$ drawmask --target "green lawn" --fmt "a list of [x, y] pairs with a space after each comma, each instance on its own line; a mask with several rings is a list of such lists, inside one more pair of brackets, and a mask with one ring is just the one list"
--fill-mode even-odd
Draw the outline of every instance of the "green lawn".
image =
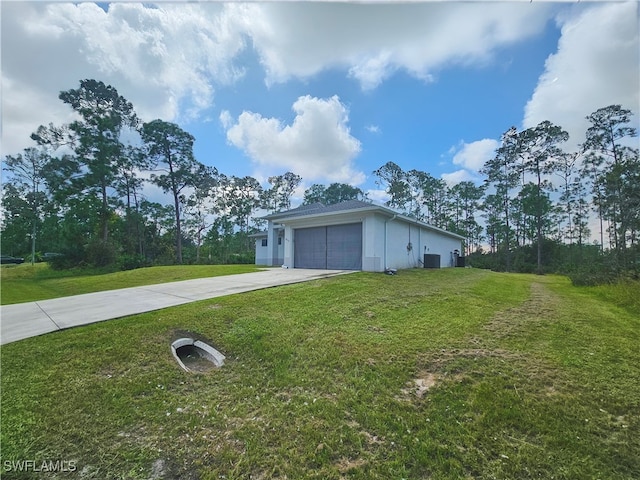
[[[638, 300], [619, 303], [615, 289], [575, 288], [563, 277], [506, 274], [467, 269], [415, 270], [390, 275], [360, 273], [235, 295], [55, 333], [2, 346], [1, 462], [4, 478], [42, 478], [42, 473], [14, 471], [21, 460], [72, 462], [74, 472], [59, 474], [59, 478], [307, 479], [473, 479], [636, 479], [640, 477], [640, 312]], [[203, 336], [227, 356], [226, 365], [206, 374], [185, 374], [171, 357], [169, 342], [188, 331]]]
[[111, 273], [104, 273], [87, 270], [81, 271], [53, 271], [45, 262], [32, 265], [28, 264], [0, 266], [0, 301], [2, 305], [48, 299], [100, 291], [208, 277], [253, 272], [259, 269], [254, 265], [195, 265], [151, 267]]

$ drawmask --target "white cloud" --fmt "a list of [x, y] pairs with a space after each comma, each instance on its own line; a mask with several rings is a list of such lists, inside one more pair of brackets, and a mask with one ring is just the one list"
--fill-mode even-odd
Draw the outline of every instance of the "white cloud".
[[544, 3], [450, 3], [444, 2], [379, 4], [286, 2], [256, 5], [252, 15], [244, 15], [244, 25], [258, 52], [267, 75], [267, 84], [283, 82], [292, 77], [308, 77], [328, 68], [346, 68], [365, 90], [374, 88], [400, 68], [425, 81], [431, 81], [435, 71], [451, 64], [467, 65], [484, 63], [491, 58], [493, 50], [542, 32], [552, 6]]
[[[234, 83], [245, 74], [237, 56], [253, 47], [264, 69], [267, 85], [293, 78], [305, 78], [330, 69], [341, 69], [365, 89], [372, 89], [399, 70], [428, 82], [449, 65], [474, 66], [490, 63], [497, 49], [542, 33], [550, 16], [562, 7], [544, 2], [441, 2], [382, 4], [304, 2], [268, 3], [161, 3], [156, 6], [133, 3], [111, 3], [107, 12], [93, 3], [2, 2], [2, 145], [4, 153], [14, 153], [31, 144], [28, 136], [41, 124], [67, 122], [71, 110], [57, 99], [59, 91], [77, 87], [80, 79], [97, 78], [115, 86], [135, 107], [145, 120], [157, 118], [178, 122], [193, 118], [212, 106], [219, 85]], [[557, 54], [548, 59], [545, 71], [526, 109], [523, 125], [531, 126], [546, 118], [564, 126], [575, 137], [584, 133], [583, 117], [597, 108], [616, 102], [635, 109], [638, 104], [638, 15], [636, 2], [579, 6], [562, 23], [563, 31]]]
[[381, 131], [378, 125], [369, 125], [364, 128], [371, 133], [377, 134], [381, 133]]
[[487, 160], [491, 159], [494, 155], [495, 151], [499, 146], [499, 141], [492, 139], [484, 139], [469, 143], [464, 143], [461, 149], [453, 156], [453, 164], [462, 166], [466, 169], [470, 170], [474, 172], [479, 172], [482, 168]]
[[469, 170], [461, 169], [451, 173], [443, 173], [441, 177], [446, 183], [450, 187], [451, 187], [463, 181], [479, 182], [479, 177], [468, 171]]
[[257, 113], [244, 111], [238, 118], [236, 123], [227, 129], [227, 138], [230, 143], [245, 152], [257, 167], [259, 176], [266, 176], [265, 170], [278, 174], [287, 169], [302, 176], [305, 181], [327, 180], [331, 182], [343, 182], [357, 185], [364, 181], [366, 175], [354, 169], [352, 162], [361, 150], [360, 142], [350, 134], [348, 123], [348, 111], [336, 95], [326, 100], [303, 95], [293, 104], [292, 108], [296, 115], [291, 125], [283, 125], [279, 119], [263, 117]]
[[2, 145], [4, 153], [14, 153], [30, 145], [29, 135], [41, 124], [66, 122], [72, 113], [57, 97], [60, 91], [76, 88], [81, 79], [96, 78], [116, 87], [120, 94], [132, 102], [143, 120], [158, 118], [178, 122], [195, 118], [212, 105], [218, 85], [232, 83], [244, 75], [244, 69], [237, 65], [238, 55], [253, 46], [264, 68], [267, 83], [281, 82], [293, 77], [304, 78], [330, 68], [341, 68], [365, 89], [374, 88], [398, 69], [429, 82], [435, 71], [451, 64], [465, 65], [485, 62], [496, 48], [536, 34], [542, 30], [549, 12], [547, 5], [497, 4], [493, 5], [424, 3], [420, 4], [295, 3], [160, 3], [154, 6], [138, 3], [110, 3], [106, 12], [95, 3], [2, 2]]
[[214, 84], [230, 83], [243, 75], [242, 69], [234, 67], [233, 58], [245, 48], [246, 39], [235, 23], [237, 9], [215, 3], [193, 4], [162, 4], [155, 8], [131, 3], [112, 3], [107, 12], [92, 3], [70, 3], [2, 2], [2, 81], [3, 153], [11, 153], [30, 145], [29, 135], [41, 124], [52, 122], [59, 124], [69, 120], [70, 109], [57, 99], [60, 91], [77, 88], [81, 79], [96, 78], [116, 87], [119, 93], [132, 102], [143, 119], [161, 118], [171, 121], [189, 118], [213, 104]]
[[219, 114], [219, 119], [221, 124], [225, 130], [229, 129], [233, 124], [233, 119], [229, 111], [225, 110], [224, 110]]
[[543, 121], [548, 120], [563, 127], [571, 136], [566, 148], [573, 148], [583, 141], [588, 124], [585, 117], [599, 108], [614, 104], [620, 104], [638, 114], [640, 87], [640, 57], [638, 53], [639, 37], [638, 2], [623, 3], [612, 2], [589, 6], [580, 14], [558, 20], [562, 23], [562, 33], [556, 53], [547, 58], [544, 72], [540, 77], [535, 90], [525, 109], [523, 124], [525, 128], [532, 127]]
[[390, 196], [386, 191], [378, 189], [368, 189], [366, 192], [368, 198], [374, 202], [379, 204], [383, 204], [390, 200]]
[[349, 76], [354, 78], [359, 81], [363, 90], [371, 90], [377, 87], [397, 70], [398, 66], [394, 65], [393, 58], [390, 51], [383, 51], [358, 62], [349, 69]]

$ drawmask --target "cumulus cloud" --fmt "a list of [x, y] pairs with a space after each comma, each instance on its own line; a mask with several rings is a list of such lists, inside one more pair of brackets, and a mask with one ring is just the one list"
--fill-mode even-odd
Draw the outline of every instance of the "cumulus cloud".
[[374, 88], [399, 69], [426, 81], [431, 81], [437, 69], [453, 64], [466, 65], [487, 62], [496, 48], [513, 43], [541, 32], [546, 24], [551, 7], [544, 3], [451, 3], [445, 2], [377, 4], [288, 2], [261, 4], [259, 15], [244, 16], [246, 30], [259, 54], [267, 76], [267, 83], [283, 82], [292, 77], [308, 77], [328, 68], [345, 68], [364, 90]]
[[468, 143], [462, 141], [457, 145], [452, 146], [447, 153], [453, 156], [452, 164], [464, 167], [450, 173], [444, 173], [440, 176], [450, 187], [464, 181], [471, 181], [475, 183], [480, 183], [483, 179], [479, 172], [488, 160], [494, 156], [496, 149], [501, 145], [499, 141], [492, 139], [484, 139]]
[[[3, 2], [2, 7], [2, 79], [3, 153], [13, 153], [30, 144], [28, 137], [40, 124], [64, 122], [70, 118], [70, 110], [57, 99], [58, 92], [77, 87], [79, 79], [96, 78], [111, 84], [134, 105], [144, 120], [159, 118], [179, 122], [195, 118], [213, 105], [219, 86], [234, 83], [246, 74], [239, 55], [252, 48], [263, 68], [267, 85], [294, 78], [306, 78], [329, 69], [341, 69], [365, 90], [372, 89], [399, 70], [428, 82], [434, 81], [441, 70], [451, 66], [483, 65], [492, 60], [497, 49], [542, 33], [547, 22], [560, 7], [546, 2], [443, 2], [380, 4], [306, 2], [296, 3], [162, 3], [155, 5], [128, 3], [111, 3], [106, 11], [93, 3]], [[585, 131], [568, 123], [581, 118], [597, 108], [615, 102], [634, 108], [638, 104], [637, 5], [632, 2], [590, 5], [575, 18], [559, 19], [563, 32], [557, 53], [548, 59], [546, 68], [526, 109], [524, 123], [527, 127], [547, 118], [571, 130]]]
[[65, 122], [70, 115], [69, 108], [57, 99], [59, 91], [78, 87], [80, 79], [97, 78], [116, 87], [121, 95], [133, 102], [139, 114], [146, 120], [161, 118], [172, 121], [189, 118], [212, 104], [215, 84], [231, 83], [243, 75], [243, 69], [234, 66], [233, 59], [245, 46], [246, 39], [236, 24], [238, 9], [215, 3], [193, 4], [161, 4], [158, 8], [129, 3], [111, 3], [107, 12], [93, 3], [67, 3], [9, 2], [2, 5], [2, 80], [3, 152], [11, 152], [24, 148], [29, 136], [40, 124]]
[[390, 200], [390, 196], [386, 191], [378, 189], [368, 189], [366, 192], [367, 197], [375, 203], [379, 204], [383, 204]]
[[500, 144], [497, 140], [491, 139], [483, 139], [481, 140], [469, 143], [464, 143], [461, 149], [455, 153], [453, 160], [453, 164], [462, 166], [466, 169], [475, 172], [480, 171], [484, 165], [486, 161], [493, 157], [496, 149], [498, 148]]
[[[302, 96], [293, 104], [292, 108], [296, 115], [291, 125], [284, 125], [279, 119], [262, 117], [259, 113], [245, 111], [238, 117], [237, 122], [227, 128], [227, 138], [230, 143], [243, 151], [254, 163], [259, 171], [258, 175], [265, 176], [264, 171], [281, 172], [284, 168], [302, 176], [307, 181], [325, 180], [359, 185], [365, 180], [365, 174], [353, 168], [353, 161], [361, 149], [360, 142], [350, 134], [348, 123], [348, 111], [336, 95], [326, 100], [309, 96]], [[223, 113], [222, 118], [228, 123], [229, 119], [227, 114]]]
[[547, 58], [544, 72], [540, 77], [534, 92], [525, 109], [523, 124], [525, 128], [532, 127], [543, 121], [548, 120], [563, 127], [572, 136], [566, 148], [573, 148], [583, 141], [588, 124], [585, 117], [599, 108], [618, 103], [638, 114], [640, 86], [640, 58], [638, 54], [639, 34], [638, 13], [639, 5], [636, 1], [625, 3], [612, 2], [590, 6], [578, 15], [569, 16], [559, 20], [562, 26], [557, 52]]
[[480, 178], [467, 170], [461, 169], [451, 173], [443, 173], [441, 177], [449, 187], [456, 185], [461, 182], [466, 181], [479, 182]]
[[122, 95], [133, 103], [143, 119], [161, 118], [178, 122], [193, 119], [212, 106], [218, 85], [233, 83], [246, 73], [237, 62], [239, 54], [253, 47], [264, 69], [267, 84], [285, 81], [292, 77], [304, 78], [331, 68], [341, 68], [365, 89], [374, 88], [399, 69], [428, 82], [433, 78], [433, 71], [451, 64], [471, 64], [486, 61], [497, 47], [517, 41], [540, 32], [547, 20], [549, 8], [545, 5], [499, 4], [402, 4], [298, 3], [162, 3], [154, 5], [127, 2], [110, 4], [106, 10], [93, 3], [3, 2], [2, 7], [2, 81], [3, 151], [10, 154], [30, 145], [29, 134], [41, 124], [67, 122], [71, 112], [57, 98], [60, 91], [76, 88], [80, 79], [95, 78], [115, 86]]

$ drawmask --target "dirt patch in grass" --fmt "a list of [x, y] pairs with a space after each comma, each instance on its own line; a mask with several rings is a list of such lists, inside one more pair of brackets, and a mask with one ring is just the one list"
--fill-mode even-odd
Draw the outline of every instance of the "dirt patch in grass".
[[336, 467], [341, 474], [346, 474], [361, 467], [367, 463], [364, 459], [360, 458], [352, 459], [345, 458], [341, 458], [337, 463]]
[[459, 383], [478, 375], [485, 369], [484, 360], [490, 359], [497, 360], [499, 364], [512, 365], [516, 362], [522, 365], [527, 363], [527, 357], [517, 353], [499, 349], [495, 350], [479, 348], [472, 349], [443, 349], [420, 357], [418, 361], [418, 372], [414, 378], [405, 385], [401, 392], [400, 400], [422, 399], [433, 389], [444, 383], [451, 382]]
[[433, 373], [426, 371], [422, 371], [412, 381], [408, 382], [406, 388], [402, 389], [402, 393], [405, 398], [414, 397], [421, 398], [433, 387], [437, 384], [439, 378]]
[[541, 283], [533, 282], [531, 285], [531, 294], [529, 298], [519, 306], [499, 312], [484, 326], [484, 330], [488, 332], [494, 339], [500, 339], [513, 336], [519, 333], [533, 322], [537, 322], [554, 318], [561, 300], [557, 295], [552, 292]]
[[494, 372], [499, 375], [508, 371], [523, 378], [534, 379], [540, 394], [548, 396], [556, 396], [563, 387], [564, 382], [559, 379], [554, 368], [538, 358], [533, 358], [530, 354], [494, 347], [497, 341], [516, 336], [530, 327], [532, 323], [553, 319], [559, 306], [560, 298], [540, 283], [533, 282], [531, 286], [531, 296], [520, 305], [497, 313], [482, 328], [482, 332], [468, 337], [463, 343], [472, 348], [463, 348], [441, 349], [422, 356], [417, 361], [417, 374], [401, 391], [403, 400], [414, 398], [421, 399], [432, 389], [445, 382], [460, 383], [486, 375], [487, 362], [494, 362]]

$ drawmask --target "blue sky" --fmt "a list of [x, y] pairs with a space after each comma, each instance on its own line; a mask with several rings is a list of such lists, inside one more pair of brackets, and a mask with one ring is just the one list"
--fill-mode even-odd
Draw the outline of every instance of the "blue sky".
[[598, 108], [618, 102], [638, 113], [639, 76], [638, 6], [637, 2], [466, 2], [398, 4], [219, 3], [97, 4], [2, 2], [2, 155], [11, 154], [32, 145], [28, 135], [41, 124], [69, 122], [71, 111], [57, 99], [59, 91], [77, 87], [79, 79], [95, 78], [110, 84], [133, 103], [144, 121], [160, 118], [177, 123], [196, 137], [195, 157], [229, 175], [252, 175], [264, 182], [268, 176], [292, 171], [304, 177], [301, 191], [313, 183], [345, 182], [367, 190], [373, 199], [384, 200], [371, 172], [391, 160], [406, 170], [416, 168], [453, 183], [462, 180], [482, 181], [478, 171], [491, 155], [502, 133], [513, 125], [523, 129], [547, 119], [564, 127], [571, 135], [569, 150], [582, 141], [586, 125], [584, 117]]
[[[400, 70], [373, 91], [363, 91], [356, 80], [347, 78], [343, 69], [332, 69], [305, 80], [294, 79], [285, 83], [267, 87], [264, 82], [264, 74], [255, 56], [245, 59], [248, 73], [241, 83], [219, 90], [215, 107], [229, 111], [235, 118], [245, 110], [261, 113], [264, 117], [274, 117], [289, 125], [295, 117], [291, 106], [299, 96], [308, 95], [325, 99], [337, 94], [349, 111], [350, 133], [362, 143], [362, 149], [354, 163], [367, 174], [391, 160], [407, 170], [414, 168], [424, 170], [438, 176], [449, 171], [453, 155], [450, 150], [466, 139], [496, 138], [512, 125], [521, 125], [524, 105], [530, 97], [549, 54], [555, 50], [560, 32], [550, 21], [538, 38], [500, 49], [486, 65], [444, 68], [435, 72], [435, 80], [427, 83]], [[203, 159], [214, 143], [214, 151], [225, 152], [219, 165], [225, 165], [224, 155], [232, 155], [227, 164], [235, 171], [246, 157], [241, 150], [229, 150], [223, 129], [216, 125], [220, 135], [198, 143], [197, 151]], [[198, 123], [185, 125], [199, 138], [208, 138], [212, 125]], [[243, 174], [251, 174], [251, 165], [245, 161]]]

